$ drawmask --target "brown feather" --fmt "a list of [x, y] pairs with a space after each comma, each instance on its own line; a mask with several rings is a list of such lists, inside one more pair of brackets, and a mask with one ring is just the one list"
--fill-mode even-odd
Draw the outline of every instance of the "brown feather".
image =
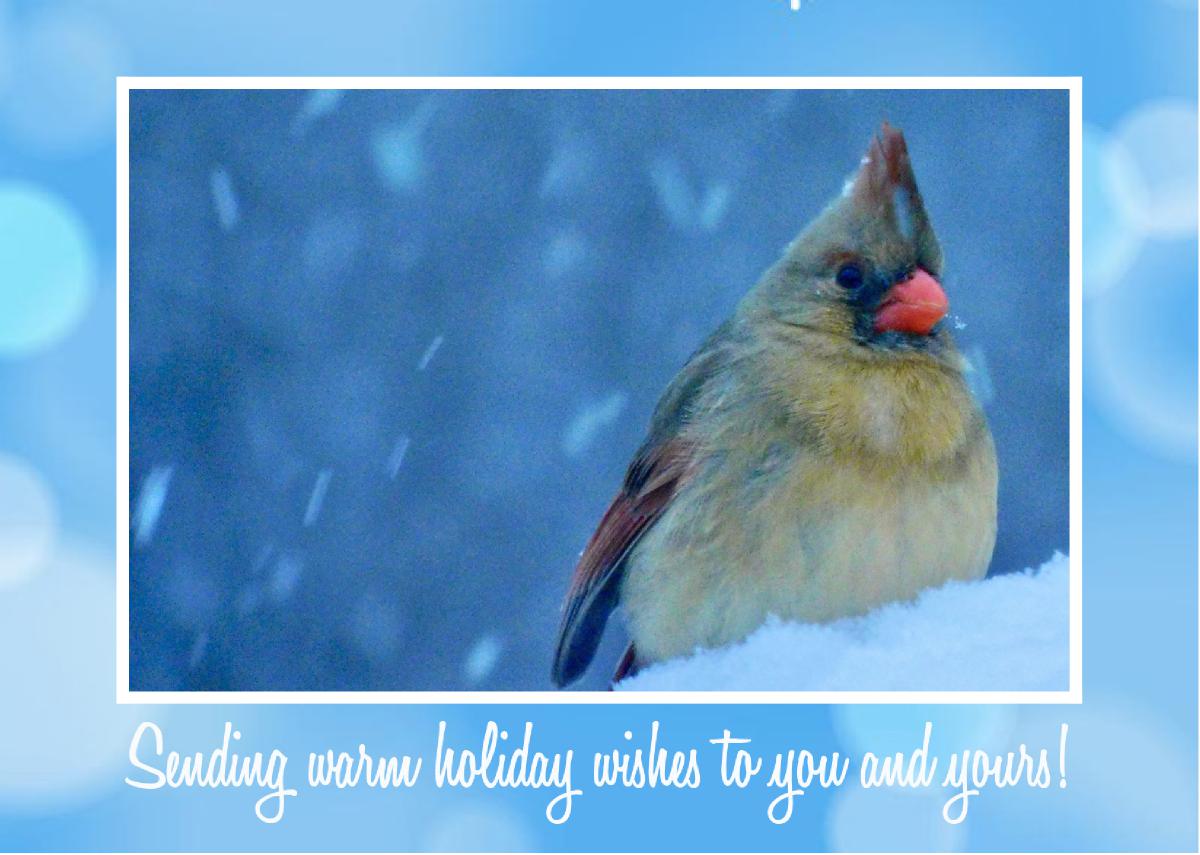
[[617, 683], [628, 677], [635, 676], [638, 670], [636, 649], [634, 644], [630, 643], [618, 663], [611, 678], [610, 685], [610, 689]]
[[644, 533], [661, 515], [692, 468], [691, 445], [678, 438], [673, 438], [661, 444], [644, 446], [629, 468], [624, 485], [613, 500], [579, 560], [565, 600], [552, 676], [556, 685], [563, 686], [578, 678], [592, 659], [607, 619], [616, 604], [620, 577], [625, 559]]

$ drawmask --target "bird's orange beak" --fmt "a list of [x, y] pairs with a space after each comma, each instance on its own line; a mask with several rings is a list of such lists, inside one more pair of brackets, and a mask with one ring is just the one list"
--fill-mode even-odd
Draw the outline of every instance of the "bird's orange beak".
[[949, 304], [945, 293], [935, 278], [921, 267], [908, 279], [897, 283], [888, 290], [875, 315], [875, 332], [894, 331], [922, 335], [928, 335], [933, 328], [947, 313]]

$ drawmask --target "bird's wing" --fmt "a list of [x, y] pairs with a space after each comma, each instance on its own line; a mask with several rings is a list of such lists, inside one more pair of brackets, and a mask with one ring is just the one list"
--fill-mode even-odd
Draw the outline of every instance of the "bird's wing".
[[608, 616], [616, 605], [620, 579], [625, 559], [641, 537], [661, 515], [689, 472], [692, 457], [689, 446], [677, 438], [656, 446], [644, 446], [631, 466], [624, 485], [613, 500], [579, 560], [565, 602], [552, 678], [559, 687], [571, 682], [580, 676], [592, 659]]
[[592, 660], [605, 624], [618, 599], [619, 585], [626, 558], [639, 540], [660, 517], [693, 470], [696, 458], [694, 443], [680, 434], [688, 419], [688, 407], [714, 370], [720, 356], [723, 327], [706, 341], [671, 384], [656, 409], [649, 436], [630, 465], [622, 487], [612, 501], [579, 560], [565, 601], [552, 673], [553, 682], [560, 687], [577, 679]]

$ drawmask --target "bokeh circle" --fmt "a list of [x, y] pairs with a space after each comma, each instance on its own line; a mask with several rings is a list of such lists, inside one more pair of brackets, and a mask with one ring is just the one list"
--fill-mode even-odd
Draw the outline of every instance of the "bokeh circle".
[[527, 851], [530, 847], [530, 838], [521, 818], [498, 802], [488, 803], [476, 802], [448, 811], [444, 811], [433, 816], [424, 835], [423, 848], [429, 851], [503, 851], [510, 852]]
[[112, 29], [99, 18], [84, 10], [46, 5], [34, 8], [24, 20], [10, 23], [7, 36], [8, 52], [7, 86], [0, 93], [0, 119], [15, 138], [38, 150], [38, 154], [75, 152], [112, 139], [115, 115], [115, 78], [122, 72], [123, 52]]
[[1143, 233], [1129, 218], [1118, 194], [1118, 185], [1133, 186], [1136, 182], [1134, 161], [1122, 144], [1113, 139], [1110, 134], [1092, 125], [1085, 125], [1083, 135], [1083, 269], [1085, 294], [1090, 297], [1101, 293], [1119, 280], [1131, 267], [1143, 242]]
[[1141, 254], [1135, 267], [1120, 283], [1089, 303], [1085, 338], [1087, 367], [1085, 377], [1092, 399], [1131, 435], [1165, 456], [1194, 460], [1197, 442], [1196, 331], [1197, 293], [1195, 275], [1196, 241], [1149, 241]]
[[[1086, 703], [1067, 712], [1061, 707], [1032, 705], [1021, 708], [1018, 730], [1030, 740], [1030, 747], [1043, 744], [1050, 748], [1052, 775], [1058, 776], [1057, 742], [1061, 723], [1069, 724], [1065, 773], [1067, 785], [1054, 808], [1056, 848], [1062, 851], [1178, 851], [1182, 841], [1195, 840], [1196, 781], [1186, 745], [1195, 737], [1176, 727], [1153, 710], [1118, 697], [1090, 690]], [[1027, 820], [1034, 813], [1045, 809], [1050, 792], [1020, 786], [1003, 794], [985, 794], [989, 840], [995, 841], [995, 851], [1037, 851], [1046, 843], [1047, 829]]]
[[1117, 198], [1128, 218], [1147, 234], [1162, 237], [1183, 237], [1194, 233], [1197, 226], [1197, 166], [1196, 143], [1198, 127], [1196, 107], [1183, 99], [1160, 99], [1144, 103], [1122, 119], [1113, 132], [1113, 140], [1129, 155], [1133, 168], [1115, 173]]
[[11, 62], [10, 27], [10, 13], [6, 6], [5, 0], [0, 0], [0, 98], [12, 80], [10, 66]]
[[43, 568], [52, 550], [57, 530], [57, 513], [50, 489], [38, 473], [18, 458], [0, 453], [0, 592], [7, 593], [7, 589], [14, 587], [26, 581]]
[[864, 852], [938, 852], [963, 850], [966, 840], [966, 822], [955, 824], [946, 823], [942, 815], [944, 795], [940, 790], [910, 790], [887, 788], [864, 789], [849, 783], [837, 791], [828, 815], [826, 829], [827, 843], [831, 851]]
[[851, 705], [832, 708], [833, 724], [840, 745], [854, 756], [859, 757], [869, 751], [879, 756], [901, 752], [907, 753], [921, 746], [926, 721], [935, 722], [931, 737], [931, 745], [954, 751], [969, 748], [989, 749], [1002, 744], [1012, 731], [1016, 715], [1013, 707], [1001, 705], [977, 706], [972, 705], [904, 706]]
[[9, 654], [0, 657], [0, 683], [13, 701], [0, 707], [0, 810], [62, 810], [66, 804], [86, 802], [121, 784], [121, 770], [126, 767], [129, 736], [147, 713], [143, 707], [115, 704], [114, 628], [115, 590], [112, 553], [83, 547], [60, 545], [43, 572], [0, 597], [0, 648]]
[[0, 286], [0, 356], [23, 356], [52, 345], [73, 329], [83, 315], [94, 288], [95, 266], [92, 248], [83, 223], [66, 203], [37, 187], [26, 183], [0, 182], [0, 270], [4, 271]]

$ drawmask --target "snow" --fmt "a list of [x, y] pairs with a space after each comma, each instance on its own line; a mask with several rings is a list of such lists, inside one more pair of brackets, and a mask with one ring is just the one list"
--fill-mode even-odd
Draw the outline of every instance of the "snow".
[[435, 103], [431, 97], [423, 101], [406, 121], [376, 129], [372, 139], [372, 153], [377, 172], [384, 183], [395, 191], [411, 192], [417, 189], [425, 175], [428, 167], [423, 137], [435, 112]]
[[675, 227], [685, 232], [693, 230], [712, 231], [718, 227], [723, 219], [732, 196], [732, 189], [726, 182], [714, 181], [697, 188], [689, 181], [679, 160], [674, 157], [660, 157], [651, 164], [649, 172], [651, 181], [664, 214]]
[[305, 511], [303, 523], [307, 527], [313, 525], [319, 516], [327, 489], [332, 476], [332, 469], [322, 469], [317, 476]]
[[393, 479], [397, 476], [406, 456], [411, 440], [407, 435], [401, 435], [397, 440], [389, 457], [387, 467], [391, 478]]
[[504, 646], [495, 635], [485, 635], [477, 640], [468, 653], [464, 667], [464, 675], [468, 684], [475, 685], [487, 678], [494, 670]]
[[444, 341], [444, 336], [439, 334], [433, 338], [417, 364], [417, 371], [425, 371], [433, 358], [440, 348]]
[[277, 603], [281, 603], [291, 597], [299, 582], [303, 572], [304, 562], [297, 553], [286, 552], [280, 556], [271, 575], [269, 588], [272, 599]]
[[132, 516], [132, 526], [134, 530], [136, 545], [143, 546], [151, 541], [166, 498], [173, 472], [173, 466], [157, 466], [152, 469], [143, 482]]
[[330, 89], [309, 91], [301, 108], [292, 123], [292, 134], [297, 137], [303, 136], [312, 124], [332, 113], [341, 102], [345, 94], [344, 90]]
[[584, 453], [602, 430], [616, 422], [628, 403], [628, 396], [622, 391], [618, 390], [611, 393], [602, 399], [588, 404], [579, 410], [564, 431], [562, 442], [563, 451], [569, 457], [574, 458]]
[[983, 406], [989, 405], [996, 397], [995, 389], [985, 354], [981, 346], [977, 344], [971, 346], [965, 354], [966, 366], [966, 378], [968, 385], [977, 401]]
[[239, 218], [239, 203], [233, 187], [232, 180], [227, 170], [222, 167], [217, 167], [211, 172], [210, 183], [213, 200], [221, 227], [225, 231], [230, 231], [237, 225]]
[[1065, 690], [1068, 685], [1068, 558], [1059, 552], [1039, 568], [973, 582], [953, 582], [925, 592], [911, 603], [890, 604], [864, 616], [821, 625], [786, 622], [773, 617], [744, 641], [723, 649], [697, 650], [692, 656], [654, 665], [615, 686], [619, 690], [664, 691], [693, 690], [789, 690], [894, 691], [898, 690], [997, 691]]

